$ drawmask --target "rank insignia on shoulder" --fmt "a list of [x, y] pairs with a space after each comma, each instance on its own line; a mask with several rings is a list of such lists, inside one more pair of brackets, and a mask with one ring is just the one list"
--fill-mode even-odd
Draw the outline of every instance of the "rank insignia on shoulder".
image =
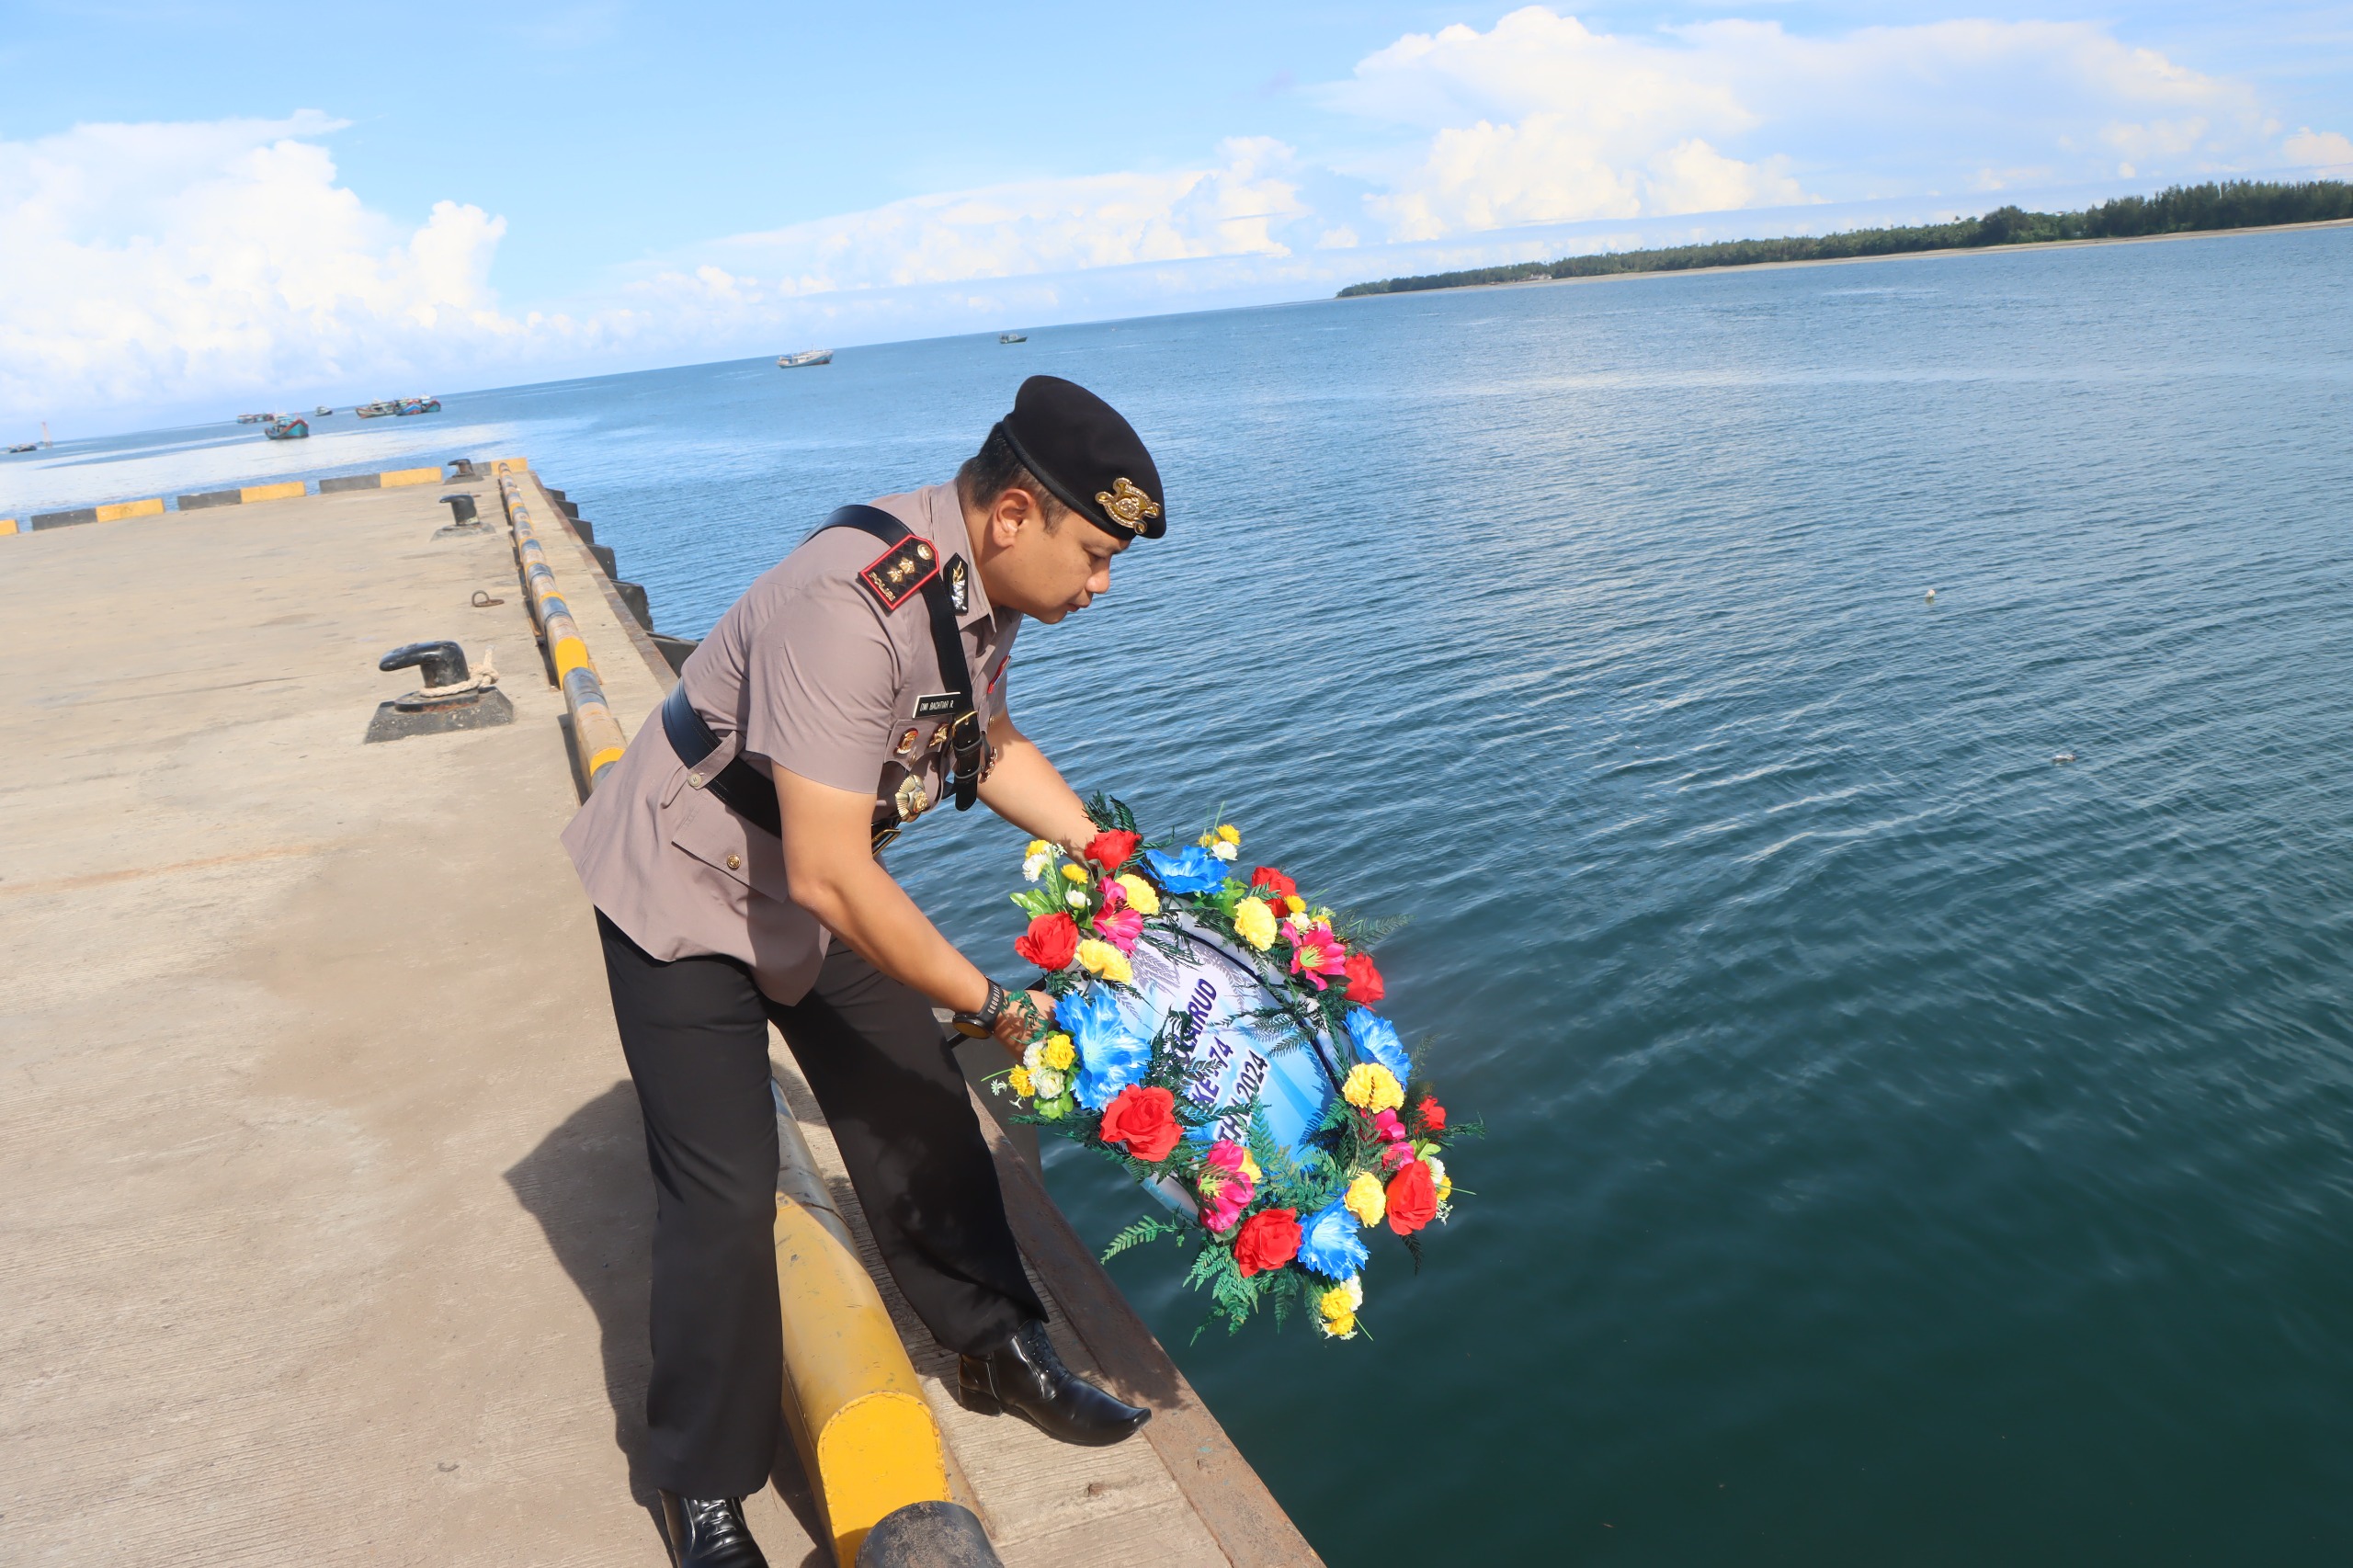
[[960, 555], [951, 558], [945, 569], [952, 610], [960, 616], [969, 612], [971, 601], [969, 573], [966, 561]]
[[888, 610], [895, 610], [922, 588], [939, 569], [936, 551], [927, 540], [912, 535], [883, 552], [859, 574], [859, 580]]

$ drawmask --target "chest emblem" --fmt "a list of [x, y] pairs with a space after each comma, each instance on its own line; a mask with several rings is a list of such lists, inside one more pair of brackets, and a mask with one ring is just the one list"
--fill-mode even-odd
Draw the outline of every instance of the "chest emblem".
[[893, 804], [901, 822], [911, 822], [926, 811], [930, 803], [920, 777], [911, 774], [900, 785], [893, 796]]
[[921, 589], [940, 569], [935, 548], [926, 540], [912, 535], [886, 551], [859, 573], [859, 582], [889, 610], [895, 610]]
[[946, 568], [946, 576], [951, 607], [959, 617], [970, 612], [971, 602], [969, 570], [966, 562], [961, 555], [950, 559]]

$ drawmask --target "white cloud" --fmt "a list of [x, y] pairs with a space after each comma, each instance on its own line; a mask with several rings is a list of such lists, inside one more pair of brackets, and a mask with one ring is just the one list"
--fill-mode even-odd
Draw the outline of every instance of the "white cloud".
[[2287, 154], [2293, 163], [2342, 176], [2353, 172], [2353, 140], [2341, 133], [2313, 131], [2309, 128], [2302, 128], [2297, 133], [2287, 138], [2283, 145]]
[[1426, 238], [1506, 224], [1669, 214], [1933, 189], [1996, 189], [2029, 173], [2048, 182], [2110, 177], [2126, 163], [2150, 177], [2191, 177], [2292, 158], [2251, 86], [2188, 69], [2088, 23], [1962, 21], [1864, 28], [1823, 38], [1790, 34], [1777, 23], [1729, 20], [1671, 28], [1652, 35], [1609, 35], [1540, 6], [1509, 13], [1484, 33], [1463, 25], [1406, 37], [1360, 61], [1351, 79], [1324, 89], [1331, 108], [1422, 135], [1409, 153], [1363, 158], [1357, 169], [1387, 187], [1366, 203], [1393, 238]]
[[1280, 256], [1290, 254], [1277, 232], [1308, 214], [1296, 185], [1282, 177], [1292, 150], [1270, 138], [1236, 138], [1222, 142], [1212, 166], [1165, 173], [1124, 173], [1035, 181], [907, 199], [873, 209], [698, 245], [695, 253], [722, 260], [734, 271], [766, 278], [776, 295], [801, 296], [859, 288], [908, 286], [1247, 254]]
[[487, 289], [487, 270], [505, 225], [474, 207], [439, 201], [423, 225], [404, 232], [337, 183], [330, 154], [308, 138], [337, 130], [337, 122], [310, 112], [281, 120], [86, 125], [40, 141], [0, 142], [0, 406], [18, 411], [166, 402], [188, 396], [267, 392], [365, 373], [385, 374], [449, 367], [457, 349], [512, 333]]

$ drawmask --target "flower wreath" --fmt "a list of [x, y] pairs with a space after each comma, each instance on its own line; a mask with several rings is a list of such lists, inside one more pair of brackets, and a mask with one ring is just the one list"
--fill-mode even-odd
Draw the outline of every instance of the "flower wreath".
[[[1420, 1264], [1419, 1232], [1449, 1217], [1454, 1188], [1442, 1156], [1451, 1133], [1446, 1109], [1416, 1077], [1396, 1028], [1373, 1011], [1386, 987], [1365, 945], [1384, 931], [1354, 926], [1302, 898], [1291, 878], [1267, 865], [1238, 872], [1240, 832], [1220, 824], [1183, 848], [1146, 846], [1126, 806], [1099, 797], [1088, 806], [1098, 831], [1075, 860], [1042, 839], [1029, 844], [1014, 903], [1032, 917], [1014, 949], [1045, 973], [1040, 987], [1057, 998], [1054, 1023], [992, 1087], [1015, 1095], [1028, 1121], [1100, 1151], [1163, 1196], [1179, 1218], [1143, 1218], [1114, 1237], [1104, 1258], [1165, 1236], [1194, 1249], [1186, 1282], [1211, 1293], [1212, 1316], [1236, 1331], [1261, 1307], [1271, 1307], [1279, 1323], [1303, 1307], [1324, 1336], [1348, 1340], [1359, 1331], [1366, 1231], [1385, 1224]], [[1142, 943], [1176, 957], [1204, 935], [1243, 965], [1280, 1006], [1268, 1009], [1302, 1048], [1332, 1043], [1318, 1054], [1327, 1084], [1320, 1116], [1287, 1148], [1269, 1134], [1261, 1107], [1213, 1103], [1192, 1062], [1197, 1021], [1174, 1008], [1147, 1034], [1139, 1024], [1132, 957]]]

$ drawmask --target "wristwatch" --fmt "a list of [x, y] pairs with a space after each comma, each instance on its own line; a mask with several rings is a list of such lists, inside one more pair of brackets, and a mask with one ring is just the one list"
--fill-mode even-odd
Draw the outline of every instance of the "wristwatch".
[[1008, 1000], [1007, 989], [993, 980], [989, 980], [986, 999], [978, 1012], [958, 1012], [952, 1015], [951, 1021], [960, 1032], [970, 1038], [984, 1038], [992, 1035]]

